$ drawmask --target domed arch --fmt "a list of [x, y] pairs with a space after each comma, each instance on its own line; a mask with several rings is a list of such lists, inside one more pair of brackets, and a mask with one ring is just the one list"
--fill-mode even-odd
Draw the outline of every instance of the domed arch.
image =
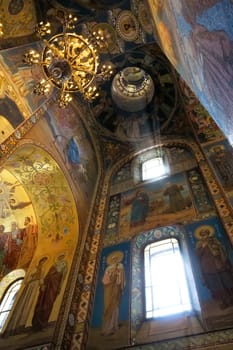
[[[30, 249], [34, 249], [30, 259], [25, 266], [18, 262], [14, 268], [25, 268], [27, 276], [38, 267], [38, 263], [43, 255], [47, 257], [43, 270], [43, 277], [48, 276], [51, 270], [55, 268], [59, 264], [63, 266], [62, 272], [63, 274], [60, 280], [59, 290], [51, 303], [51, 309], [47, 318], [46, 322], [55, 321], [58, 315], [59, 310], [67, 279], [79, 237], [79, 228], [78, 215], [74, 198], [68, 182], [65, 176], [57, 163], [48, 152], [40, 147], [30, 144], [24, 144], [15, 151], [6, 161], [0, 171], [5, 174], [4, 181], [0, 176], [0, 180], [8, 191], [8, 206], [11, 213], [14, 212], [10, 217], [19, 219], [21, 211], [25, 221], [25, 217], [30, 219], [29, 225], [30, 230], [20, 236], [20, 255], [26, 254], [27, 255]], [[12, 237], [12, 232], [5, 232], [5, 242], [3, 241], [1, 247], [3, 258], [7, 240]], [[1, 218], [1, 223], [9, 231], [10, 226], [9, 217]], [[29, 200], [22, 201], [19, 197], [18, 190], [20, 187]], [[31, 325], [33, 312], [25, 324], [26, 327]], [[15, 202], [10, 206], [9, 201], [16, 192]], [[22, 227], [22, 219], [19, 228], [21, 232], [25, 231], [26, 226]], [[32, 208], [28, 215], [25, 214], [28, 208]], [[31, 205], [26, 205], [27, 201]]]
[[[19, 292], [24, 279], [25, 271], [21, 269], [18, 269], [13, 271], [3, 278], [4, 282], [2, 286], [0, 282], [0, 293], [2, 293], [1, 297], [0, 298], [0, 332], [2, 332], [4, 326], [8, 318], [9, 314], [12, 310], [16, 298]], [[2, 287], [4, 286], [5, 285], [4, 291]]]

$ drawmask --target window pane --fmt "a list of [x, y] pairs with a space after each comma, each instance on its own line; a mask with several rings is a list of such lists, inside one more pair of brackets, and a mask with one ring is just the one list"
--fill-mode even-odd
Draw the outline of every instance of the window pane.
[[152, 306], [152, 293], [151, 295], [152, 289], [150, 288], [146, 288], [146, 310], [149, 311], [153, 309]]
[[148, 311], [152, 311], [149, 307], [151, 304], [151, 300], [147, 300], [148, 298], [152, 298], [153, 310], [153, 317], [163, 316], [186, 311], [190, 311], [191, 307], [185, 274], [183, 263], [179, 248], [178, 241], [173, 238], [153, 243], [145, 248], [145, 277], [146, 299], [146, 317], [149, 317]]
[[10, 285], [5, 294], [1, 302], [0, 307], [0, 331], [1, 331], [8, 316], [11, 310], [15, 300], [17, 293], [19, 290], [22, 283], [23, 279], [19, 279]]
[[147, 268], [146, 266], [145, 273], [145, 280], [146, 286], [151, 286], [151, 272], [149, 266], [149, 264]]
[[142, 178], [144, 181], [147, 180], [160, 177], [166, 173], [164, 164], [163, 159], [162, 157], [158, 157], [145, 161], [142, 165]]

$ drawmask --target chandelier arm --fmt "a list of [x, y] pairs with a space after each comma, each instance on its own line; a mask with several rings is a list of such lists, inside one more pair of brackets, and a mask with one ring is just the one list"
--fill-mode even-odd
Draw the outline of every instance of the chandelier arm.
[[47, 77], [46, 77], [41, 80], [42, 81], [37, 82], [34, 86], [33, 92], [38, 95], [47, 95], [49, 93], [51, 86], [51, 79], [50, 79]]
[[77, 91], [82, 92], [84, 91], [84, 87], [80, 85], [80, 81], [82, 80], [78, 79], [75, 79], [75, 76], [72, 76], [74, 80], [76, 85], [77, 85], [78, 89]]
[[81, 71], [82, 72], [92, 74], [90, 75], [94, 76], [98, 74], [96, 72], [92, 70], [88, 70], [87, 67], [83, 66], [85, 65], [82, 66], [78, 65], [76, 71]]
[[49, 41], [45, 39], [43, 39], [44, 47], [44, 52], [46, 48], [49, 48], [53, 53], [53, 55], [55, 55], [60, 58], [64, 58], [64, 56], [60, 50], [58, 49], [53, 45], [51, 45]]
[[66, 92], [67, 85], [68, 85], [66, 81], [64, 81], [62, 85], [61, 91], [61, 95], [62, 94]]
[[[94, 51], [91, 46], [89, 46], [84, 40], [85, 45], [80, 47], [79, 48], [79, 54], [72, 58], [72, 55], [68, 53], [70, 52], [68, 50], [69, 46], [67, 46], [69, 37], [69, 34], [73, 35], [71, 33], [64, 31], [63, 30], [63, 34], [64, 52], [64, 56], [61, 57], [66, 58], [73, 67], [73, 63], [75, 68], [75, 66], [80, 66], [80, 63], [75, 63], [76, 60], [78, 60], [82, 53], [84, 51], [88, 48], [92, 53], [92, 55], [96, 57]], [[95, 72], [90, 72], [88, 73], [95, 74]], [[83, 39], [81, 35], [81, 37], [83, 43]], [[66, 35], [67, 33], [68, 35], [68, 36]], [[77, 37], [79, 37], [78, 34]], [[85, 67], [84, 65], [83, 67]]]
[[68, 38], [66, 34], [67, 34], [67, 28], [64, 24], [63, 27], [63, 35], [64, 51], [64, 58], [67, 59], [68, 59], [67, 55], [68, 57], [67, 42], [67, 38]]
[[67, 20], [67, 16], [64, 17], [63, 26], [63, 33], [67, 33], [67, 30], [69, 26], [69, 24]]
[[83, 72], [92, 74], [93, 76], [96, 75], [96, 71], [91, 69], [91, 70], [84, 64], [78, 63], [81, 61], [79, 60], [79, 62], [74, 62], [79, 59], [80, 53], [79, 55], [77, 55], [73, 58], [69, 60], [69, 62], [73, 68], [74, 68], [78, 67], [77, 68], [76, 70], [81, 71]]

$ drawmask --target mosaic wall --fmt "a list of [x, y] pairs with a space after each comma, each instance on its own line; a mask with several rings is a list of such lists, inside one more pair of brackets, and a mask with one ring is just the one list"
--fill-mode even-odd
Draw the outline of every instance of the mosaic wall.
[[97, 172], [97, 160], [94, 147], [88, 131], [81, 118], [89, 111], [80, 103], [78, 107], [74, 104], [69, 105], [66, 109], [62, 109], [57, 106], [55, 102], [54, 102], [49, 109], [46, 116], [47, 121], [52, 134], [53, 144], [61, 156], [66, 168], [71, 176], [74, 183], [82, 189], [82, 195], [85, 201], [90, 201], [92, 198], [94, 188], [97, 180], [96, 176]]
[[105, 248], [102, 252], [100, 263], [99, 276], [97, 282], [97, 286], [93, 311], [93, 316], [91, 324], [90, 339], [89, 347], [93, 349], [111, 349], [114, 347], [119, 347], [128, 343], [129, 325], [129, 320], [130, 304], [129, 300], [130, 290], [130, 275], [131, 271], [130, 266], [130, 246], [129, 242], [127, 242], [116, 246]]
[[[13, 281], [17, 274], [22, 277], [27, 273], [13, 309], [3, 330], [5, 336], [10, 335], [14, 337], [7, 340], [9, 346], [14, 346], [18, 332], [28, 332], [27, 343], [33, 345], [36, 331], [40, 342], [52, 337], [53, 330], [59, 311], [79, 235], [77, 211], [73, 196], [67, 181], [55, 160], [43, 149], [29, 144], [19, 148], [6, 161], [1, 171], [1, 209], [0, 217], [1, 235], [0, 239], [1, 243], [1, 271], [0, 292], [1, 296], [8, 285]], [[21, 343], [17, 340], [24, 347], [25, 340]]]
[[180, 80], [180, 86], [183, 93], [186, 113], [193, 127], [193, 130], [203, 151], [209, 162], [218, 182], [221, 184], [228, 199], [230, 204], [232, 205], [232, 177], [231, 160], [233, 155], [231, 146], [228, 140], [211, 117], [207, 111], [200, 103], [181, 78]]
[[[185, 169], [197, 165], [193, 160], [191, 152], [178, 147], [172, 147], [167, 149], [168, 159], [170, 166], [171, 175], [153, 182], [142, 183], [139, 176], [136, 185], [133, 177], [137, 175], [137, 161], [128, 163], [121, 168], [112, 178], [111, 195], [109, 199], [109, 206], [107, 212], [104, 239], [104, 245], [109, 245], [117, 242], [126, 240], [139, 232], [146, 231], [155, 227], [175, 222], [188, 222], [200, 218], [204, 218], [214, 214], [215, 212], [214, 206], [206, 187], [200, 171], [195, 167], [189, 170]], [[186, 171], [180, 172], [183, 167]]]
[[[233, 322], [231, 314], [232, 306], [232, 298], [231, 275], [233, 259], [233, 254], [230, 241], [231, 231], [226, 230], [217, 216], [217, 211], [224, 216], [227, 204], [223, 204], [222, 209], [219, 205], [222, 191], [214, 181], [210, 169], [204, 160], [200, 160], [200, 169], [193, 163], [189, 163], [190, 153], [183, 165], [183, 171], [174, 163], [179, 162], [179, 157], [170, 158], [174, 162], [172, 168], [174, 173], [165, 179], [150, 182], [143, 184], [137, 174], [137, 162], [131, 159], [115, 172], [112, 177], [106, 221], [104, 228], [104, 244], [103, 255], [105, 250], [118, 251], [119, 241], [122, 245], [131, 237], [131, 263], [130, 316], [130, 334], [126, 331], [121, 334], [121, 327], [113, 334], [106, 335], [109, 342], [114, 341], [116, 334], [120, 334], [120, 339], [125, 342], [123, 347], [127, 348], [128, 342], [133, 345], [167, 339], [160, 344], [166, 348], [170, 337], [180, 337], [180, 344], [185, 344], [186, 340], [181, 335], [198, 334], [213, 330], [225, 329], [232, 326]], [[191, 324], [187, 325], [184, 320], [178, 319], [171, 325], [163, 326], [154, 321], [144, 322], [143, 258], [143, 249], [146, 244], [167, 237], [176, 237], [181, 241], [193, 272], [192, 286], [195, 291], [195, 309], [197, 313], [190, 318]], [[215, 253], [211, 250], [214, 246], [218, 251], [219, 261], [224, 271], [222, 276], [226, 277], [229, 284], [216, 285], [220, 272], [216, 270], [214, 276], [215, 284], [212, 285], [205, 273], [204, 261], [199, 259], [205, 246], [213, 253], [211, 267], [215, 264]], [[102, 258], [100, 259], [96, 296], [101, 294], [98, 288], [102, 288], [104, 271]], [[91, 326], [89, 341], [92, 350], [98, 348], [94, 341], [96, 334], [92, 332], [94, 322]], [[198, 341], [201, 345], [206, 337], [198, 335]], [[161, 216], [167, 214], [166, 220], [160, 225]], [[189, 218], [184, 213], [188, 210], [192, 210]], [[98, 319], [99, 311], [92, 314]], [[172, 207], [172, 197], [177, 206]], [[227, 222], [227, 216], [231, 218], [229, 211], [225, 216]], [[97, 343], [103, 344], [103, 337]], [[152, 215], [153, 210], [157, 210], [155, 216]], [[176, 147], [174, 154], [179, 154]], [[190, 164], [191, 168], [187, 169], [187, 164]], [[175, 184], [179, 190], [175, 191]], [[180, 225], [173, 225], [175, 221]], [[147, 158], [140, 156], [142, 160]], [[172, 186], [173, 192], [168, 186]], [[133, 206], [134, 200], [137, 205]], [[99, 300], [98, 305], [102, 305]], [[156, 348], [156, 344], [151, 346]], [[166, 225], [170, 222], [171, 226]]]
[[35, 25], [37, 21], [35, 2], [34, 0], [26, 0], [28, 1], [22, 0], [21, 1], [15, 0], [5, 0], [0, 2], [1, 20], [4, 30], [4, 35], [3, 39], [5, 40], [30, 35], [34, 32]]
[[193, 0], [188, 2], [184, 0], [176, 1], [162, 1], [149, 0], [148, 2], [156, 32], [158, 38], [161, 46], [169, 59], [205, 107], [211, 114], [218, 125], [232, 143], [232, 123], [231, 119], [232, 107], [232, 80], [233, 74], [231, 56], [233, 41], [232, 42], [233, 33], [231, 24], [233, 16], [233, 5], [231, 0], [219, 0], [197, 1]]

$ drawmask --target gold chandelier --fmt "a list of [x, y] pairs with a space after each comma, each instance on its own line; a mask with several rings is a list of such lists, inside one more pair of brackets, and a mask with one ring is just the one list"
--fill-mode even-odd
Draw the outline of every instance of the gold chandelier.
[[106, 45], [106, 41], [101, 31], [93, 32], [87, 37], [70, 31], [77, 25], [77, 18], [70, 14], [64, 14], [60, 19], [63, 28], [62, 32], [47, 39], [51, 32], [51, 24], [48, 22], [40, 22], [36, 27], [36, 33], [43, 42], [43, 48], [41, 54], [35, 50], [31, 49], [26, 52], [24, 56], [24, 61], [30, 65], [37, 64], [41, 65], [43, 70], [44, 76], [33, 88], [33, 92], [38, 95], [48, 95], [54, 86], [57, 90], [56, 99], [59, 107], [63, 108], [67, 106], [72, 99], [71, 93], [78, 92], [82, 94], [85, 99], [90, 101], [94, 99], [99, 95], [98, 90], [99, 85], [110, 78], [113, 73], [113, 69], [111, 64], [100, 64], [99, 51]]

